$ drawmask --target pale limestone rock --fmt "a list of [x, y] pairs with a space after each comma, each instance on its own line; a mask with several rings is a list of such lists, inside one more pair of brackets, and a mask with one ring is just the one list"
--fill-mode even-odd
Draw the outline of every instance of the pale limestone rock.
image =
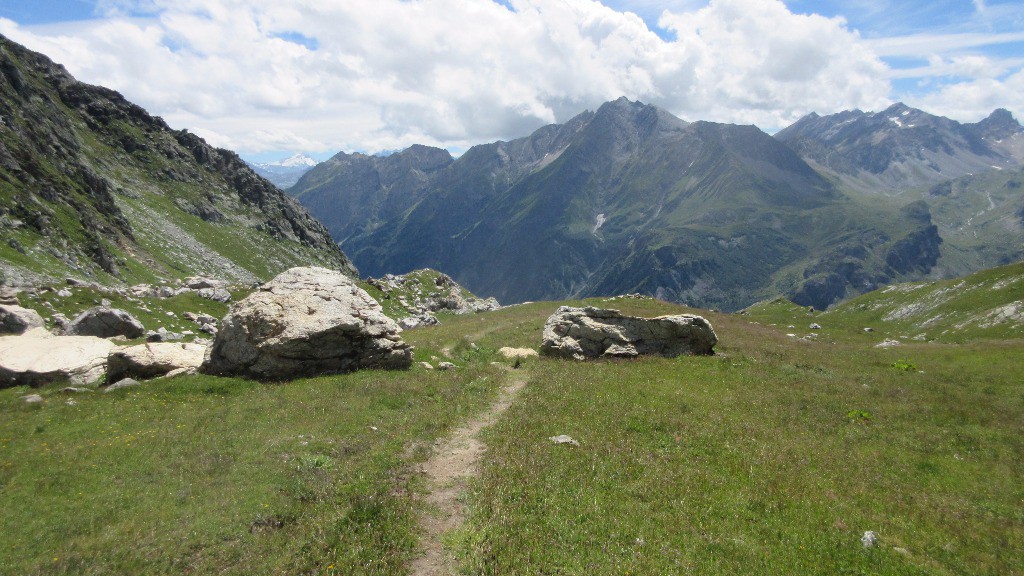
[[187, 343], [151, 343], [119, 348], [111, 353], [108, 358], [108, 381], [117, 381], [127, 377], [146, 379], [161, 376], [178, 369], [197, 369], [203, 363], [207, 347], [201, 344]]
[[89, 336], [53, 336], [43, 328], [36, 328], [18, 336], [0, 337], [0, 387], [23, 385], [38, 386], [53, 382], [66, 381], [76, 385], [95, 384], [101, 380], [105, 372], [107, 357], [116, 346], [106, 339]]
[[535, 350], [530, 348], [522, 348], [503, 347], [497, 352], [505, 358], [510, 359], [537, 357], [539, 353]]
[[401, 340], [399, 326], [384, 314], [379, 304], [348, 277], [340, 272], [316, 267], [305, 267], [288, 270], [260, 287], [257, 291], [234, 305], [222, 323], [201, 371], [214, 374], [235, 374], [262, 380], [283, 380], [329, 373], [345, 372], [365, 368], [408, 368], [412, 362], [412, 348]]
[[540, 353], [547, 355], [581, 360], [600, 357], [632, 357], [651, 354], [673, 357], [683, 354], [711, 355], [718, 338], [709, 322], [700, 316], [686, 315], [664, 316], [650, 319], [626, 316], [616, 310], [600, 309], [591, 307], [583, 308], [561, 307], [546, 321]]

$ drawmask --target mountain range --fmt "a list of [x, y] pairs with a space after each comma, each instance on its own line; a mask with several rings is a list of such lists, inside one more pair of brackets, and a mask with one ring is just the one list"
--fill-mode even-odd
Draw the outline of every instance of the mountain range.
[[[881, 113], [846, 112], [830, 116], [810, 115], [773, 137], [752, 126], [684, 121], [656, 107], [622, 98], [517, 140], [475, 146], [456, 160], [444, 150], [418, 145], [384, 158], [342, 153], [312, 169], [289, 191], [326, 225], [363, 272], [373, 275], [428, 267], [443, 270], [474, 292], [509, 302], [639, 292], [694, 305], [737, 309], [780, 292], [803, 304], [821, 307], [894, 281], [964, 273], [1022, 258], [1019, 214], [1007, 220], [1001, 203], [1021, 203], [1021, 194], [1009, 183], [994, 195], [986, 185], [956, 184], [957, 193], [941, 194], [951, 179], [989, 170], [1012, 181], [1021, 163], [1022, 127], [1004, 110], [977, 124], [961, 124], [897, 104]], [[988, 210], [989, 219], [958, 218], [968, 211]], [[994, 207], [977, 205], [990, 197]], [[980, 229], [982, 240], [969, 238]]]
[[355, 268], [320, 223], [291, 198], [252, 171], [234, 152], [215, 148], [186, 130], [172, 130], [166, 123], [111, 90], [78, 82], [60, 65], [0, 36], [0, 231], [0, 284], [48, 283], [71, 276], [105, 283], [146, 282], [203, 274], [239, 282], [254, 282], [296, 265], [316, 263], [356, 274]]

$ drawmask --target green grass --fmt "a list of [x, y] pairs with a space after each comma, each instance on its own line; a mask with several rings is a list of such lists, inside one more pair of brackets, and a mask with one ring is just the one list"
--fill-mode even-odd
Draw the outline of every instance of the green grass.
[[[1021, 439], [1024, 393], [1021, 384], [1024, 351], [1019, 342], [963, 346], [917, 345], [886, 351], [855, 342], [837, 344], [798, 342], [772, 327], [758, 326], [736, 316], [710, 315], [722, 342], [719, 356], [580, 364], [540, 358], [528, 367], [531, 379], [523, 395], [486, 437], [490, 447], [483, 477], [474, 486], [472, 523], [451, 539], [471, 574], [734, 574], [1019, 574], [1024, 563], [1024, 443]], [[567, 433], [582, 443], [579, 448], [553, 445], [546, 438]], [[865, 551], [859, 539], [868, 529], [879, 533], [881, 546]], [[915, 372], [892, 367], [900, 363], [919, 367]]]
[[[705, 313], [721, 339], [715, 356], [578, 363], [540, 357], [521, 362], [528, 385], [497, 424], [483, 433], [489, 446], [480, 477], [471, 484], [469, 522], [444, 540], [469, 574], [1023, 574], [1024, 559], [1024, 348], [1017, 337], [964, 343], [910, 342], [891, 350], [873, 347], [882, 335], [845, 329], [835, 317], [777, 301], [742, 315]], [[111, 394], [64, 395], [57, 386], [42, 389], [43, 405], [24, 404], [25, 388], [0, 391], [0, 574], [247, 573], [328, 574], [404, 574], [419, 541], [415, 518], [423, 505], [411, 495], [425, 487], [416, 470], [435, 440], [488, 404], [507, 377], [496, 351], [502, 346], [537, 347], [545, 319], [561, 302], [513, 306], [493, 313], [442, 317], [442, 325], [406, 331], [417, 361], [457, 363], [456, 371], [365, 372], [272, 385], [202, 376], [159, 381]], [[582, 302], [649, 316], [688, 310], [651, 299], [593, 300]], [[792, 322], [823, 324], [818, 341], [804, 341], [786, 335]], [[878, 533], [880, 546], [865, 550], [859, 539], [868, 530]], [[548, 437], [568, 433], [580, 446], [553, 445]]]
[[[40, 390], [19, 388], [0, 392], [0, 574], [257, 573], [399, 574], [417, 545], [413, 491], [420, 481], [412, 467], [428, 455], [431, 441], [484, 406], [502, 380], [497, 368], [481, 361], [452, 372], [366, 372], [269, 385], [235, 379], [195, 376], [155, 382], [124, 391], [67, 396], [57, 386]], [[27, 405], [18, 397], [36, 391], [47, 399], [42, 405]]]

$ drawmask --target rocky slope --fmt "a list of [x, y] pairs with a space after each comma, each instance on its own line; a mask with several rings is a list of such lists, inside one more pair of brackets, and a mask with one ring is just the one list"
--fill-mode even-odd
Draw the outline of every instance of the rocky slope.
[[[292, 191], [327, 227], [365, 273], [376, 276], [427, 267], [444, 271], [475, 293], [510, 302], [637, 292], [697, 305], [738, 308], [780, 291], [819, 307], [902, 276], [925, 274], [934, 263], [936, 238], [930, 221], [899, 206], [854, 201], [786, 146], [756, 128], [703, 122], [687, 123], [655, 107], [620, 99], [559, 125], [546, 126], [525, 139], [475, 146], [451, 163], [444, 152], [416, 147], [387, 159], [342, 155], [310, 172]], [[384, 164], [397, 171], [382, 178]]]
[[15, 284], [50, 281], [70, 276], [108, 283], [151, 281], [199, 274], [248, 283], [296, 265], [311, 263], [355, 273], [355, 268], [322, 226], [306, 210], [267, 181], [256, 175], [236, 154], [209, 146], [200, 138], [183, 130], [177, 132], [112, 90], [77, 82], [63, 67], [0, 36], [0, 228], [4, 233], [0, 251], [0, 283]]

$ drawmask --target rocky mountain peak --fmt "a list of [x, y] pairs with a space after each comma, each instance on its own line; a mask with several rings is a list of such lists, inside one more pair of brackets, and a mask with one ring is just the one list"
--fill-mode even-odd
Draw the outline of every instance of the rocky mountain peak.
[[984, 138], [1000, 140], [1007, 138], [1024, 131], [1020, 123], [1015, 119], [1010, 111], [1001, 108], [995, 110], [986, 118], [974, 125], [979, 134]]

